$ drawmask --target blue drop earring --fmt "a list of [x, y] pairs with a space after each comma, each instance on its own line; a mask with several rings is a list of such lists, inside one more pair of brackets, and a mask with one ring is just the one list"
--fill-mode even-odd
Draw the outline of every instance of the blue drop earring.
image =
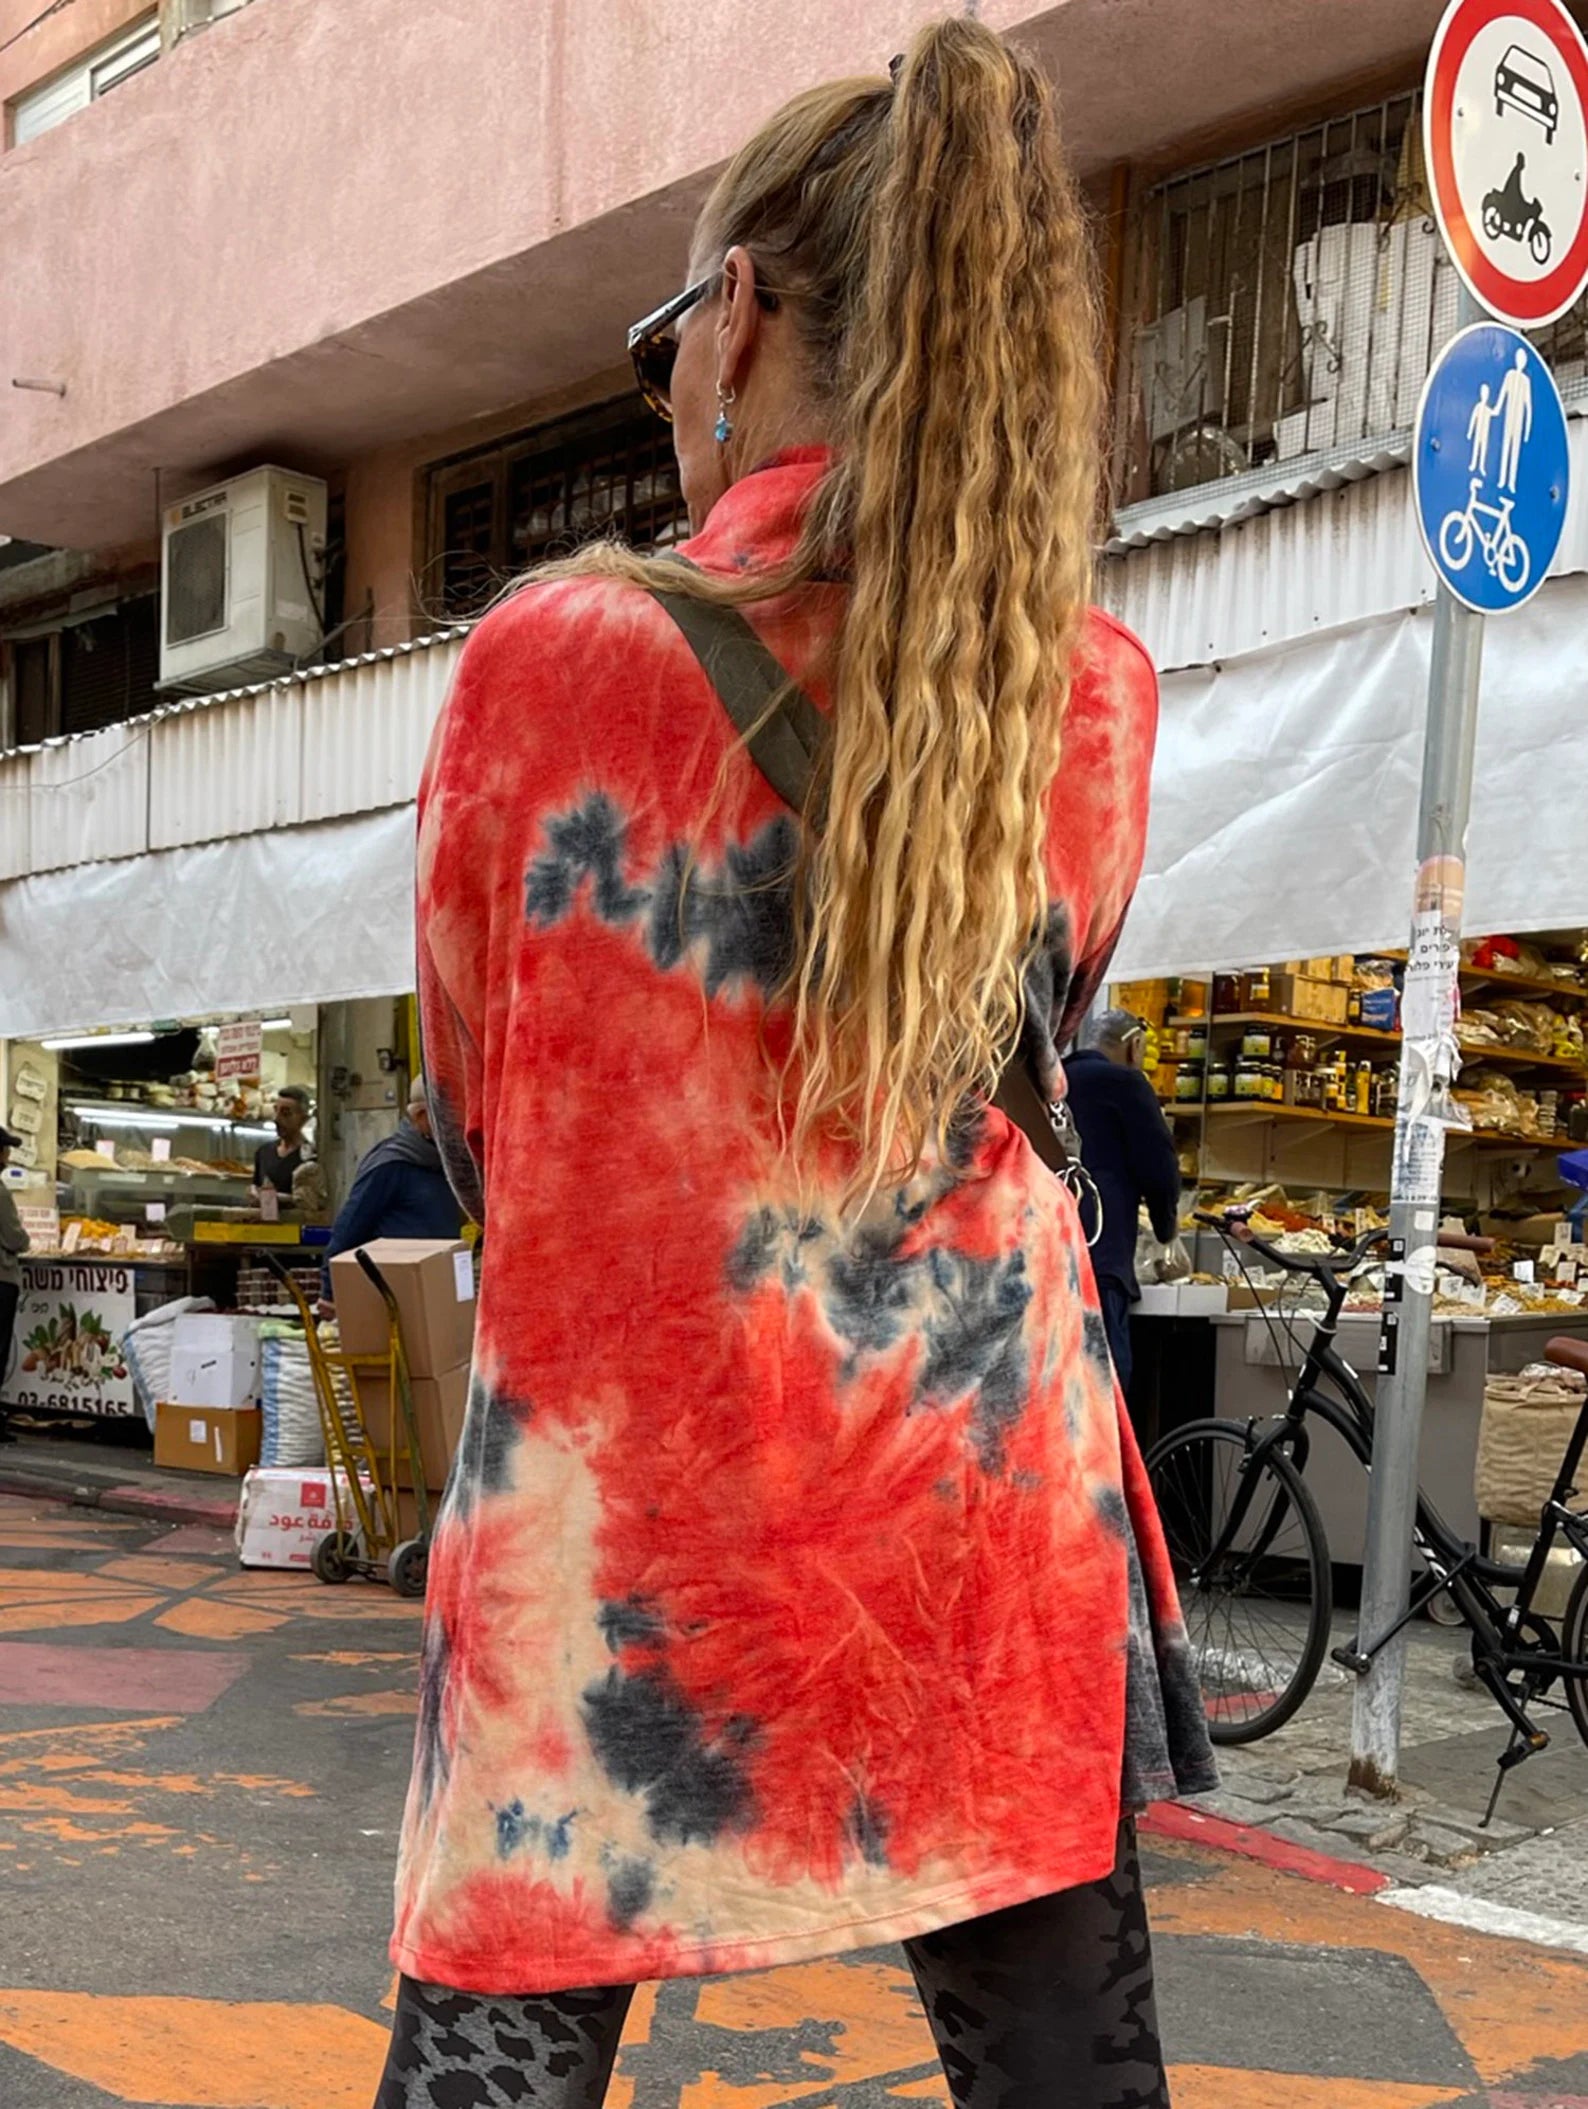
[[725, 445], [731, 436], [734, 428], [728, 411], [736, 401], [736, 390], [726, 389], [719, 383], [717, 389], [719, 409], [713, 436], [718, 444]]

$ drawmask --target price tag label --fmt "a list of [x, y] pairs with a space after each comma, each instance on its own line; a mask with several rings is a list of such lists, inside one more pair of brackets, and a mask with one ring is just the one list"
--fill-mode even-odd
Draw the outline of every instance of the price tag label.
[[1513, 1263], [1512, 1276], [1517, 1282], [1531, 1284], [1536, 1280], [1536, 1266], [1533, 1260], [1519, 1260]]
[[151, 1139], [151, 1157], [155, 1163], [168, 1163], [171, 1157], [171, 1142], [169, 1137], [161, 1136]]
[[164, 1202], [155, 1201], [146, 1204], [144, 1212], [146, 1222], [153, 1224], [163, 1224], [166, 1219], [166, 1206]]
[[279, 1221], [280, 1209], [280, 1194], [273, 1184], [267, 1184], [260, 1191], [260, 1213], [262, 1222], [272, 1224]]
[[113, 1164], [116, 1160], [116, 1150], [114, 1141], [109, 1139], [102, 1139], [97, 1142], [96, 1147], [97, 1154], [103, 1159]]

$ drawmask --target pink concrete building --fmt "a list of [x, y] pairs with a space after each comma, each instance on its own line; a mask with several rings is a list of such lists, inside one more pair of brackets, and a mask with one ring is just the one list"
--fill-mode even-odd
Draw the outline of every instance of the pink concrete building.
[[[939, 0], [708, 0], [686, 9], [639, 0], [160, 0], [0, 0], [0, 536], [0, 803], [0, 1035], [214, 1007], [309, 1002], [407, 987], [407, 807], [463, 619], [522, 565], [597, 528], [665, 541], [679, 518], [666, 433], [639, 406], [623, 356], [624, 326], [679, 285], [691, 220], [715, 167], [773, 105], [807, 81], [880, 68]], [[1439, 0], [982, 0], [983, 19], [1038, 51], [1060, 85], [1072, 149], [1096, 211], [1115, 378], [1114, 509], [1102, 590], [1144, 633], [1165, 674], [1164, 788], [1129, 963], [1143, 969], [1318, 952], [1399, 936], [1416, 726], [1381, 708], [1365, 729], [1387, 853], [1333, 864], [1345, 828], [1301, 800], [1285, 825], [1319, 862], [1296, 928], [1254, 930], [1252, 896], [1223, 881], [1262, 785], [1210, 763], [1205, 723], [1244, 724], [1249, 707], [1312, 725], [1326, 678], [1303, 660], [1326, 637], [1352, 660], [1350, 697], [1414, 695], [1432, 584], [1406, 515], [1406, 436], [1429, 357], [1455, 322], [1454, 281], [1426, 215], [1416, 95]], [[161, 543], [189, 498], [273, 464], [305, 486], [273, 559], [308, 631], [209, 667], [184, 691], [157, 686], [179, 606], [160, 594]], [[321, 931], [316, 946], [214, 936], [215, 958], [162, 973], [172, 903], [189, 887], [260, 890]], [[339, 940], [317, 908], [326, 872], [370, 907]], [[1588, 356], [1577, 312], [1547, 345], [1569, 390]], [[1588, 564], [1588, 530], [1571, 530], [1544, 607]], [[1409, 622], [1404, 662], [1384, 659], [1390, 618]], [[1588, 905], [1550, 901], [1553, 921], [1588, 920]]]

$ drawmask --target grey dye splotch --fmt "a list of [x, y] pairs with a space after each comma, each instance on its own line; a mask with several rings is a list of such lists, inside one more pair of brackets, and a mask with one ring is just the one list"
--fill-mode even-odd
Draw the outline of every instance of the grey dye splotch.
[[557, 1818], [549, 1818], [527, 1811], [522, 1800], [516, 1798], [512, 1803], [494, 1810], [497, 1856], [504, 1861], [525, 1850], [540, 1850], [549, 1861], [561, 1861], [569, 1855], [572, 1843], [572, 1829], [577, 1811], [569, 1811]]
[[880, 1868], [888, 1866], [887, 1848], [890, 1828], [886, 1812], [866, 1794], [858, 1794], [852, 1806], [847, 1821], [847, 1838], [850, 1845], [870, 1867]]
[[818, 1221], [800, 1219], [793, 1210], [778, 1211], [766, 1206], [755, 1211], [736, 1240], [727, 1263], [728, 1286], [738, 1295], [748, 1294], [775, 1271], [786, 1294], [791, 1294], [810, 1280], [806, 1254], [827, 1235]]
[[1004, 1470], [1006, 1439], [1022, 1416], [1030, 1395], [1030, 1368], [1025, 1326], [1032, 1290], [1021, 1250], [1000, 1258], [978, 1259], [938, 1248], [928, 1255], [935, 1294], [923, 1326], [927, 1353], [918, 1387], [924, 1402], [950, 1404], [974, 1390], [971, 1433], [980, 1464], [992, 1476]]
[[1084, 1354], [1105, 1381], [1111, 1386], [1113, 1381], [1113, 1366], [1106, 1328], [1100, 1311], [1088, 1306], [1083, 1309], [1082, 1333]]
[[549, 847], [532, 862], [525, 879], [525, 911], [530, 923], [546, 926], [567, 916], [586, 880], [592, 885], [592, 907], [603, 922], [627, 923], [637, 916], [649, 898], [643, 889], [630, 886], [623, 876], [628, 824], [614, 801], [606, 793], [595, 793], [573, 810], [548, 817], [542, 825]]
[[1138, 1810], [1157, 1800], [1212, 1791], [1219, 1782], [1193, 1659], [1181, 1623], [1159, 1624], [1147, 1590], [1134, 1527], [1127, 1503], [1120, 1489], [1105, 1486], [1094, 1493], [1094, 1507], [1107, 1528], [1125, 1547], [1127, 1567], [1126, 1710], [1121, 1797], [1127, 1809]]
[[762, 1208], [752, 1215], [737, 1239], [728, 1264], [729, 1287], [742, 1296], [770, 1277], [778, 1279], [787, 1294], [809, 1285], [845, 1352], [843, 1379], [852, 1382], [868, 1357], [887, 1353], [908, 1338], [919, 1337], [924, 1348], [915, 1399], [922, 1408], [950, 1406], [974, 1393], [971, 1435], [978, 1459], [988, 1473], [1002, 1473], [1008, 1435], [1026, 1409], [1031, 1383], [1028, 1318], [1033, 1292], [1023, 1250], [984, 1260], [933, 1244], [911, 1252], [906, 1244], [931, 1200], [901, 1198], [890, 1223], [862, 1226], [846, 1243], [785, 1211]]
[[616, 1656], [629, 1647], [656, 1647], [665, 1637], [665, 1625], [655, 1606], [642, 1598], [632, 1596], [626, 1600], [604, 1602], [597, 1612], [597, 1622], [610, 1652]]
[[793, 890], [798, 844], [797, 825], [786, 815], [765, 825], [746, 843], [729, 842], [719, 863], [697, 859], [687, 841], [668, 844], [649, 877], [629, 878], [629, 822], [608, 794], [597, 793], [542, 822], [546, 846], [530, 863], [524, 881], [525, 915], [532, 926], [546, 928], [564, 919], [582, 898], [601, 921], [617, 927], [637, 926], [658, 969], [668, 973], [697, 958], [707, 993], [714, 996], [733, 983], [748, 980], [770, 997], [785, 983], [793, 960]]
[[446, 1747], [443, 1722], [444, 1703], [451, 1660], [450, 1638], [443, 1620], [437, 1612], [427, 1618], [422, 1639], [415, 1763], [416, 1780], [421, 1803], [428, 1808], [438, 1790], [446, 1784], [450, 1773], [450, 1756]]
[[651, 897], [648, 925], [649, 944], [658, 967], [670, 971], [698, 946], [704, 945], [703, 977], [708, 994], [714, 995], [734, 980], [750, 979], [768, 996], [784, 985], [793, 963], [793, 889], [799, 837], [791, 819], [781, 818], [762, 827], [747, 844], [728, 843], [723, 866], [711, 870], [692, 857], [686, 845], [674, 844], [663, 855]]
[[534, 1413], [530, 1402], [510, 1399], [492, 1389], [478, 1374], [472, 1377], [465, 1420], [448, 1485], [449, 1516], [459, 1520], [466, 1517], [478, 1500], [506, 1490], [511, 1482], [513, 1453]]
[[753, 1820], [753, 1795], [741, 1755], [754, 1737], [753, 1723], [727, 1723], [719, 1739], [708, 1739], [702, 1721], [660, 1666], [629, 1676], [615, 1666], [582, 1694], [582, 1716], [593, 1752], [610, 1780], [624, 1791], [644, 1797], [648, 1827], [657, 1841], [684, 1844], [697, 1841], [709, 1844], [725, 1832], [747, 1829]]
[[626, 1933], [649, 1909], [654, 1897], [656, 1881], [655, 1870], [650, 1862], [629, 1857], [619, 1860], [607, 1877], [607, 1904], [609, 1920], [616, 1930]]

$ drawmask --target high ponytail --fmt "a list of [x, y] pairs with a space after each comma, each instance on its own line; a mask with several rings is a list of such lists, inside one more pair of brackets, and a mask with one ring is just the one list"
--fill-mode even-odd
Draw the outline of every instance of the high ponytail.
[[967, 1093], [990, 1089], [1019, 1020], [1022, 961], [1046, 911], [1043, 849], [1072, 655], [1090, 588], [1101, 407], [1089, 243], [1062, 153], [1047, 79], [982, 28], [954, 19], [923, 31], [905, 61], [890, 105], [866, 228], [865, 268], [839, 374], [842, 438], [817, 533], [849, 550], [854, 587], [839, 639], [826, 829], [813, 868], [796, 995], [802, 1086], [795, 1122], [795, 1154], [820, 1123], [848, 1120], [866, 1186], [916, 1166], [929, 1138], [941, 1145]]
[[[668, 586], [740, 603], [841, 574], [853, 582], [831, 661], [833, 712], [820, 841], [807, 841], [793, 976], [792, 1148], [796, 1163], [835, 1132], [854, 1147], [857, 1198], [910, 1177], [933, 1145], [941, 1152], [968, 1096], [990, 1090], [1020, 1020], [1022, 962], [1046, 915], [1043, 851], [1072, 658], [1090, 589], [1102, 407], [1090, 241], [1061, 149], [1051, 87], [1037, 67], [975, 23], [955, 18], [920, 31], [892, 81], [845, 81], [796, 97], [731, 162], [700, 216], [697, 257], [743, 244], [799, 322], [810, 375], [834, 434], [834, 455], [791, 563], [774, 578], [724, 581], [667, 570]], [[573, 561], [660, 582], [647, 561], [607, 551]]]

